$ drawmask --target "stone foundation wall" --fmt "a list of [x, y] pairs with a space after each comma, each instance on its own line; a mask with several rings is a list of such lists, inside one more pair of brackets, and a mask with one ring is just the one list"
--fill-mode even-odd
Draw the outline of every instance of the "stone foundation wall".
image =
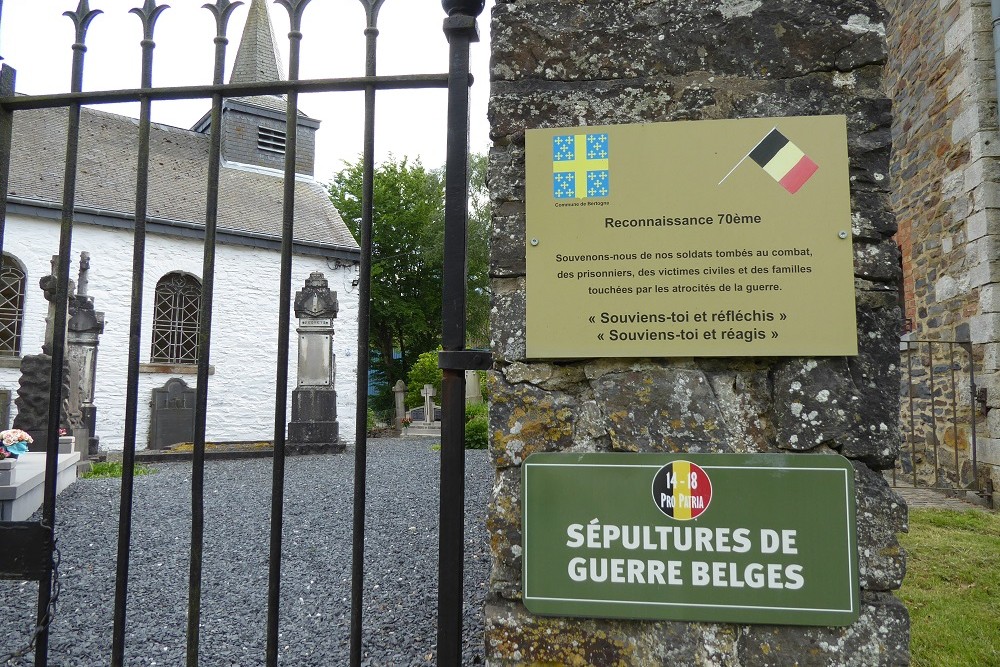
[[[906, 510], [877, 471], [893, 466], [899, 443], [898, 257], [888, 190], [890, 106], [881, 89], [886, 52], [883, 11], [876, 1], [696, 0], [657, 4], [642, 0], [554, 0], [539, 2], [498, 0], [493, 13], [490, 185], [494, 216], [491, 266], [494, 296], [491, 324], [496, 367], [490, 378], [491, 451], [497, 474], [489, 518], [493, 566], [487, 610], [486, 648], [489, 664], [632, 665], [683, 664], [742, 666], [772, 664], [898, 665], [908, 663], [908, 613], [891, 592], [901, 584], [905, 561], [894, 534], [906, 528]], [[528, 360], [525, 355], [525, 257], [524, 136], [527, 128], [815, 114], [845, 114], [848, 121], [857, 307], [860, 354], [850, 358]], [[840, 453], [852, 460], [856, 469], [862, 609], [860, 621], [845, 629], [662, 622], [631, 622], [533, 617], [521, 605], [520, 464], [530, 453], [544, 451], [783, 452]]]

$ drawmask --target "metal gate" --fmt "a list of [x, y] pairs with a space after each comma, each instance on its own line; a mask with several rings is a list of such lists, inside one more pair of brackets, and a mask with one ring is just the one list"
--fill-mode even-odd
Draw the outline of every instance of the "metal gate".
[[[469, 45], [478, 39], [477, 20], [485, 0], [444, 0], [444, 35], [450, 43], [449, 72], [430, 75], [376, 76], [377, 19], [384, 0], [360, 0], [366, 14], [366, 72], [364, 77], [299, 80], [299, 57], [304, 13], [310, 0], [275, 0], [287, 10], [290, 18], [288, 79], [249, 84], [224, 84], [227, 22], [240, 1], [218, 0], [206, 5], [217, 25], [213, 86], [152, 88], [154, 23], [167, 6], [151, 0], [132, 10], [143, 21], [141, 88], [100, 92], [82, 92], [87, 29], [101, 11], [80, 0], [75, 11], [64, 13], [76, 27], [76, 42], [72, 48], [71, 93], [15, 97], [14, 69], [4, 64], [0, 73], [0, 254], [6, 220], [13, 117], [20, 110], [66, 107], [69, 116], [63, 189], [49, 405], [62, 405], [60, 375], [65, 355], [69, 274], [82, 104], [140, 102], [137, 184], [135, 202], [131, 316], [113, 636], [109, 662], [117, 667], [124, 663], [137, 420], [139, 356], [147, 215], [151, 103], [162, 100], [212, 99], [204, 253], [192, 482], [192, 511], [187, 633], [187, 666], [198, 665], [203, 558], [205, 446], [223, 98], [285, 94], [287, 104], [277, 353], [265, 665], [277, 665], [281, 567], [287, 397], [298, 95], [311, 92], [365, 91], [365, 113], [358, 332], [357, 425], [366, 423], [372, 213], [375, 98], [378, 90], [446, 88], [448, 93], [442, 348], [439, 364], [443, 371], [437, 664], [458, 666], [461, 656], [464, 521], [464, 423], [465, 369], [487, 369], [492, 363], [488, 352], [465, 350], [466, 232], [468, 191]], [[0, 541], [4, 546], [0, 578], [38, 582], [37, 625], [30, 645], [17, 652], [21, 657], [34, 653], [34, 665], [48, 665], [49, 630], [58, 583], [55, 527], [59, 410], [49, 410], [43, 513], [40, 522], [0, 523]], [[351, 665], [360, 665], [361, 655], [367, 434], [358, 427], [355, 451], [350, 656]]]
[[978, 412], [974, 349], [970, 342], [930, 340], [907, 340], [900, 344], [902, 377], [900, 410], [901, 438], [900, 453], [890, 479], [894, 487], [925, 488], [947, 491], [970, 491], [992, 503], [992, 494], [988, 477], [980, 472], [977, 454], [977, 422]]

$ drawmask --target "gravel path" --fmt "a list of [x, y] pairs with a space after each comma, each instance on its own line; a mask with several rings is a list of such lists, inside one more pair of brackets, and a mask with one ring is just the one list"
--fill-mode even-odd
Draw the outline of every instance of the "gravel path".
[[[433, 665], [435, 659], [439, 484], [439, 454], [431, 449], [434, 439], [378, 439], [369, 442], [363, 652], [365, 665]], [[347, 664], [349, 652], [353, 451], [343, 455], [294, 457], [287, 459], [283, 553], [280, 662], [285, 665], [327, 667]], [[200, 665], [246, 667], [263, 664], [266, 639], [267, 563], [271, 475], [270, 459], [207, 462]], [[136, 477], [126, 650], [127, 665], [184, 665], [190, 521], [190, 463], [154, 464], [158, 474]], [[62, 589], [50, 642], [50, 665], [81, 667], [109, 664], [112, 631], [119, 480], [80, 480], [58, 498], [56, 534], [61, 555], [60, 578]], [[483, 663], [483, 605], [490, 571], [485, 516], [493, 475], [486, 451], [467, 451], [464, 665]], [[25, 645], [34, 616], [38, 588], [34, 583], [0, 581], [0, 656]]]

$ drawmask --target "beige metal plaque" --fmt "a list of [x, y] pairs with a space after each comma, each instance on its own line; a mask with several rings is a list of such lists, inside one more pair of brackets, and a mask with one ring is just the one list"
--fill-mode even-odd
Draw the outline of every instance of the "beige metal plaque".
[[684, 122], [528, 130], [526, 139], [527, 211], [526, 229], [527, 355], [532, 358], [672, 356], [836, 356], [857, 354], [846, 121], [843, 115]]

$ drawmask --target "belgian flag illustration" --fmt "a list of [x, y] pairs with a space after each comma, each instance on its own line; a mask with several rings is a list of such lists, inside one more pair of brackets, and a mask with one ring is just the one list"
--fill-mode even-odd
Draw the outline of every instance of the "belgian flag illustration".
[[695, 518], [707, 509], [712, 497], [712, 485], [705, 471], [699, 466], [688, 461], [678, 460], [666, 465], [658, 471], [653, 485], [654, 499], [659, 509], [666, 515], [678, 520], [689, 520]]
[[818, 165], [778, 130], [774, 128], [765, 136], [749, 154], [750, 158], [760, 166], [791, 194], [795, 194], [811, 177], [818, 169]]

